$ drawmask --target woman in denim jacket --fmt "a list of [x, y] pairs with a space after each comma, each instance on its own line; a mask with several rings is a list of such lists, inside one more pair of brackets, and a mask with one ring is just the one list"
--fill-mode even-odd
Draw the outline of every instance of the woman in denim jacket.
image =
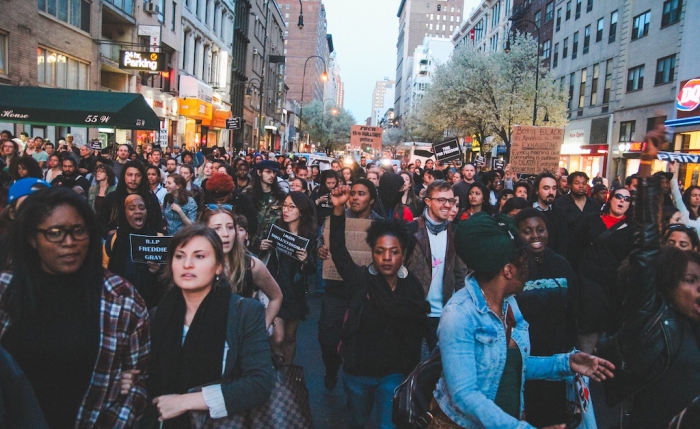
[[458, 226], [455, 239], [457, 253], [474, 272], [466, 279], [464, 288], [455, 294], [444, 308], [438, 331], [439, 343], [442, 354], [443, 373], [434, 395], [439, 408], [433, 407], [435, 418], [431, 427], [440, 428], [458, 427], [473, 428], [532, 428], [522, 419], [524, 406], [523, 391], [525, 379], [543, 379], [558, 380], [578, 372], [597, 381], [612, 377], [613, 365], [602, 359], [583, 353], [560, 354], [549, 357], [531, 357], [527, 322], [523, 318], [513, 295], [522, 291], [528, 276], [530, 261], [529, 248], [520, 238], [509, 218], [499, 215], [492, 217], [485, 213], [478, 213]]

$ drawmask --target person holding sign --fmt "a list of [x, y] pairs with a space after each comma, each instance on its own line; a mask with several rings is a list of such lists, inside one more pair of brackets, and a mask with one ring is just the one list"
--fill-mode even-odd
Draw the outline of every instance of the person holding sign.
[[392, 417], [392, 401], [394, 390], [415, 367], [420, 362], [421, 341], [429, 332], [427, 315], [430, 310], [421, 282], [403, 265], [407, 250], [412, 239], [404, 222], [397, 219], [382, 219], [374, 220], [368, 230], [366, 240], [372, 250], [372, 263], [368, 266], [360, 266], [354, 262], [346, 247], [345, 232], [345, 204], [350, 198], [350, 187], [340, 186], [332, 191], [331, 196], [334, 210], [330, 218], [330, 249], [333, 261], [339, 273], [348, 287], [350, 298], [349, 308], [341, 336], [342, 340], [340, 351], [343, 358], [344, 384], [350, 411], [350, 428], [363, 428], [375, 407], [378, 428], [393, 428]]
[[103, 267], [131, 282], [144, 300], [149, 310], [157, 305], [164, 292], [157, 275], [159, 268], [158, 264], [154, 262], [142, 263], [134, 262], [131, 252], [131, 234], [151, 236], [162, 235], [151, 229], [146, 223], [147, 215], [147, 209], [146, 204], [141, 196], [137, 194], [128, 195], [124, 203], [125, 219], [119, 226], [116, 232], [109, 235], [103, 247]]
[[306, 299], [307, 283], [307, 277], [315, 274], [316, 234], [316, 227], [314, 205], [310, 198], [301, 192], [291, 192], [284, 200], [282, 207], [282, 217], [276, 221], [272, 228], [276, 226], [294, 236], [299, 236], [308, 240], [308, 245], [306, 249], [300, 249], [291, 254], [286, 253], [274, 247], [273, 241], [268, 238], [261, 240], [260, 250], [264, 252], [270, 252], [270, 261], [268, 265], [282, 291], [283, 297], [282, 305], [274, 323], [274, 330], [272, 338], [272, 348], [276, 354], [282, 354], [288, 364], [293, 363], [296, 351], [296, 334], [298, 326], [300, 320], [304, 320], [309, 311]]

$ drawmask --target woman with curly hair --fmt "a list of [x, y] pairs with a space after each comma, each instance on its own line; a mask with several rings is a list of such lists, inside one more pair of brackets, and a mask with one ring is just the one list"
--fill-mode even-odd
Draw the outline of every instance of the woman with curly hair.
[[14, 182], [15, 181], [24, 178], [34, 178], [43, 179], [43, 171], [36, 160], [29, 156], [22, 156], [20, 157], [13, 157], [9, 166], [9, 172]]

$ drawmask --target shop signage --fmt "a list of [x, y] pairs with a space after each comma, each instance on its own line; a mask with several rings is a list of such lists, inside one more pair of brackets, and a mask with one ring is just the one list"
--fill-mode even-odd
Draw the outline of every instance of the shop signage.
[[153, 71], [153, 72], [166, 70], [166, 54], [157, 52], [143, 52], [120, 50], [120, 60], [119, 65], [120, 69], [124, 69], [146, 71]]
[[180, 97], [187, 98], [196, 98], [207, 103], [212, 103], [214, 98], [214, 92], [212, 87], [200, 81], [192, 76], [184, 75], [180, 75], [180, 89], [179, 87]]
[[189, 98], [187, 99], [180, 99], [180, 103], [179, 110], [181, 115], [194, 119], [197, 119], [211, 121], [213, 113], [213, 108], [211, 104], [205, 102], [195, 98]]
[[382, 137], [383, 129], [380, 127], [365, 126], [357, 125], [352, 125], [351, 130], [350, 145], [351, 149], [358, 149], [370, 146], [375, 149], [380, 150], [382, 145]]
[[166, 259], [168, 246], [172, 237], [162, 236], [151, 236], [132, 234], [130, 236], [131, 252], [132, 260], [135, 262], [148, 262], [165, 263]]
[[564, 128], [551, 127], [521, 126], [513, 126], [510, 159], [510, 163], [515, 171], [519, 173], [525, 173], [538, 174], [544, 171], [551, 172], [558, 168], [560, 155], [565, 133]]
[[576, 143], [581, 144], [585, 144], [585, 129], [575, 129], [573, 130], [567, 130], [565, 137], [565, 141], [567, 144]]
[[685, 163], [693, 163], [695, 164], [700, 163], [700, 154], [679, 153], [669, 152], [657, 152], [657, 159], [663, 161]]
[[685, 112], [689, 112], [695, 110], [700, 104], [700, 79], [691, 79], [684, 84], [677, 96], [677, 110]]
[[462, 158], [462, 152], [459, 143], [457, 139], [452, 139], [441, 143], [433, 144], [433, 150], [435, 157], [438, 162], [448, 162]]
[[272, 225], [269, 232], [267, 239], [272, 241], [274, 247], [278, 250], [295, 258], [296, 258], [296, 252], [300, 250], [306, 250], [309, 243], [308, 239], [292, 233], [281, 228], [276, 225]]

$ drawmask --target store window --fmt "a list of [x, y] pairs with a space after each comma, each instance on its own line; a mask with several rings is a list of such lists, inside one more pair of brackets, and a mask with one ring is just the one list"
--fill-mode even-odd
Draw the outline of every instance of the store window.
[[644, 77], [644, 65], [643, 65], [628, 69], [627, 91], [629, 92], [643, 89]]
[[673, 80], [675, 68], [675, 55], [674, 55], [659, 59], [657, 62], [657, 69], [655, 79], [655, 84], [658, 85], [672, 82]]
[[[38, 0], [38, 10], [44, 12], [57, 18], [86, 32], [90, 32], [90, 12], [91, 2], [84, 0]], [[133, 12], [133, 0], [105, 0], [111, 3], [131, 3], [131, 11], [130, 16]]]
[[89, 90], [88, 79], [89, 64], [67, 56], [63, 54], [44, 48], [37, 48], [37, 75], [39, 83], [60, 88]]
[[635, 131], [636, 121], [625, 121], [620, 123], [619, 142], [632, 142]]

